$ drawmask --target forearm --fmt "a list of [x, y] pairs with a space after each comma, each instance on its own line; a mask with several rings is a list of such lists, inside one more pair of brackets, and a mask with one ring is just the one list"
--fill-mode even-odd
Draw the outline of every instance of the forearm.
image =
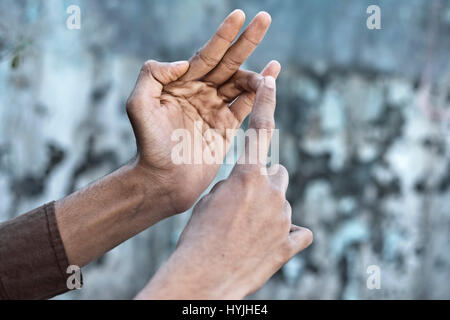
[[167, 194], [162, 194], [162, 190], [158, 190], [158, 184], [145, 181], [148, 177], [141, 172], [138, 166], [130, 163], [79, 191], [63, 199], [56, 202], [56, 217], [61, 236], [70, 264], [83, 266], [128, 239], [161, 220], [173, 214]]

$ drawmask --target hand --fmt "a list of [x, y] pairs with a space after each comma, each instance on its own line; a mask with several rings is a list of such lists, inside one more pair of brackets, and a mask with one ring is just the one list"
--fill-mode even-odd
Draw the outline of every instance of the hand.
[[[267, 169], [263, 160], [255, 164], [237, 164], [228, 179], [215, 185], [209, 194], [202, 198], [196, 206], [188, 224], [180, 237], [177, 249], [167, 262], [157, 273], [146, 288], [136, 298], [165, 299], [240, 299], [260, 288], [275, 272], [293, 256], [311, 244], [313, 235], [308, 229], [296, 226], [291, 224], [291, 208], [285, 197], [288, 184], [288, 174], [285, 168], [279, 165], [274, 165]], [[250, 127], [259, 130], [273, 130], [273, 117], [275, 106], [275, 79], [267, 76], [258, 89], [253, 112], [250, 121]], [[267, 141], [253, 141], [247, 140], [245, 157], [249, 160], [254, 157], [251, 150], [259, 149], [266, 157], [268, 149]]]
[[[258, 14], [240, 38], [230, 47], [230, 43], [237, 35], [244, 21], [243, 12], [238, 10], [232, 13], [219, 28], [215, 36], [188, 62], [168, 64], [150, 61], [144, 65], [134, 90], [127, 103], [127, 110], [137, 139], [138, 155], [134, 160], [86, 187], [56, 202], [55, 207], [57, 222], [67, 255], [71, 264], [83, 266], [138, 233], [168, 216], [187, 210], [210, 183], [218, 171], [219, 165], [175, 165], [171, 158], [171, 151], [175, 143], [171, 141], [171, 135], [175, 129], [193, 130], [194, 119], [202, 119], [218, 132], [229, 126], [237, 127], [251, 110], [255, 89], [261, 77], [253, 72], [238, 70], [239, 66], [250, 54], [262, 38], [270, 23], [270, 16], [265, 13]], [[280, 70], [279, 63], [273, 62], [268, 65], [262, 73], [276, 77]], [[237, 96], [237, 101], [228, 105]]]
[[[202, 152], [208, 152], [222, 161], [230, 144], [231, 136], [225, 134], [227, 129], [237, 129], [250, 112], [253, 104], [254, 92], [263, 77], [253, 72], [239, 70], [240, 65], [245, 61], [262, 39], [270, 24], [272, 18], [266, 13], [262, 12], [258, 14], [235, 43], [231, 44], [238, 34], [245, 20], [244, 12], [236, 10], [228, 16], [208, 43], [191, 58], [189, 62], [163, 63], [149, 61], [143, 66], [135, 88], [127, 103], [127, 111], [137, 139], [138, 151], [136, 166], [152, 184], [157, 183], [160, 194], [167, 195], [172, 214], [182, 212], [190, 208], [215, 177], [220, 167], [220, 163], [208, 164], [204, 162], [195, 165], [193, 160], [186, 164], [175, 164], [172, 158], [172, 150], [178, 142], [171, 140], [172, 133], [178, 129], [185, 129], [194, 137], [194, 130], [201, 130], [202, 134], [208, 129], [212, 129], [216, 138], [221, 140], [223, 148], [216, 148], [208, 141], [202, 139]], [[261, 74], [277, 77], [281, 66], [276, 62], [270, 62]], [[194, 128], [194, 121], [202, 121], [202, 128]], [[189, 143], [189, 147], [194, 151], [194, 146]]]

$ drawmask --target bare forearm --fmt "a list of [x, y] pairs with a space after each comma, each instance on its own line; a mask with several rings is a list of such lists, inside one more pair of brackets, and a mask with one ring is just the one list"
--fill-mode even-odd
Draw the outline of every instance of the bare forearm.
[[173, 214], [166, 194], [161, 194], [156, 181], [151, 188], [146, 176], [140, 172], [138, 167], [131, 163], [124, 166], [112, 173], [77, 192], [63, 199], [56, 202], [56, 216], [58, 225], [70, 264], [83, 266], [133, 236], [159, 221]]

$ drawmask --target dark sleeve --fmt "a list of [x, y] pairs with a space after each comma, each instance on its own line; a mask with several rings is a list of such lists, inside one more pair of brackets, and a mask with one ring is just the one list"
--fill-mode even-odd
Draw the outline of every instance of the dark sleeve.
[[69, 265], [65, 250], [59, 232], [55, 215], [55, 204], [52, 202], [13, 219], [0, 224], [0, 299], [46, 299], [62, 293], [68, 291], [66, 283], [68, 275], [66, 271]]

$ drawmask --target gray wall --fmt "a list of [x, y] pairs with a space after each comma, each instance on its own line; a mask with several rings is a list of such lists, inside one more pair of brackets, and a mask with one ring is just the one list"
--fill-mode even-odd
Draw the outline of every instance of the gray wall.
[[[213, 1], [199, 0], [147, 1], [119, 1], [1, 0], [0, 5], [0, 221], [4, 221], [41, 204], [61, 197], [112, 171], [135, 154], [134, 138], [126, 117], [124, 103], [135, 81], [140, 65], [147, 59], [171, 60], [186, 59], [209, 37], [226, 14], [235, 8], [245, 9], [249, 20], [259, 9], [272, 13], [273, 24], [263, 43], [251, 57], [245, 67], [258, 70], [271, 59], [278, 59], [284, 68], [278, 82], [277, 126], [281, 129], [281, 161], [289, 170], [291, 178], [288, 197], [292, 205], [294, 222], [308, 226], [315, 232], [315, 244], [292, 260], [252, 297], [281, 299], [294, 298], [344, 299], [365, 298], [450, 298], [450, 72], [448, 56], [450, 45], [450, 1], [402, 0]], [[60, 297], [70, 299], [103, 298], [131, 298], [146, 282], [171, 252], [188, 217], [187, 213], [162, 222], [118, 247], [84, 269], [85, 288]], [[366, 28], [366, 9], [369, 4], [379, 4], [382, 11], [382, 30], [371, 31]], [[82, 30], [67, 30], [65, 9], [71, 4], [80, 4], [82, 12]], [[367, 268], [377, 264], [381, 270], [381, 290], [367, 290]], [[218, 178], [225, 178], [231, 167], [223, 167]]]

